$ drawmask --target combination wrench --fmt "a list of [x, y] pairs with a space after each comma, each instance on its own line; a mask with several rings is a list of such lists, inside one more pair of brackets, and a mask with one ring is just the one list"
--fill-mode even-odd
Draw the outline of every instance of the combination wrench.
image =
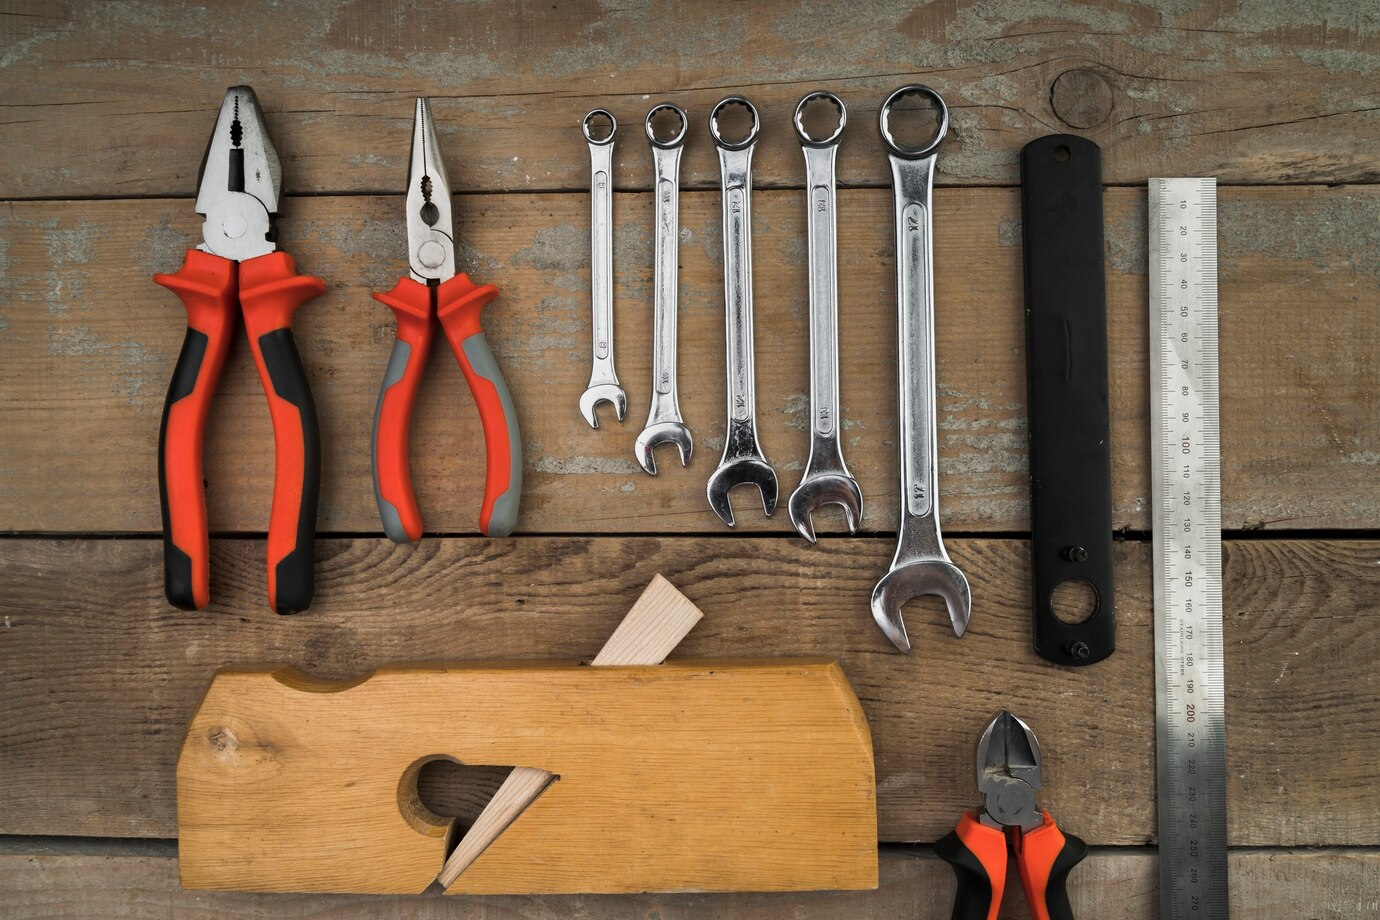
[[[582, 132], [588, 143], [591, 159], [591, 268], [593, 365], [587, 388], [579, 399], [580, 412], [589, 425], [596, 430], [599, 426], [596, 408], [601, 402], [608, 402], [614, 407], [618, 421], [623, 422], [628, 402], [615, 372], [613, 349], [613, 287], [612, 222], [612, 158], [617, 122], [611, 112], [597, 108], [586, 115], [582, 123]], [[596, 137], [592, 127], [595, 121], [607, 118], [609, 125], [607, 137]]]
[[[648, 422], [635, 441], [635, 457], [649, 475], [656, 475], [654, 448], [662, 443], [674, 443], [678, 449], [683, 467], [687, 466], [693, 449], [691, 432], [682, 420], [677, 394], [676, 361], [679, 166], [682, 146], [688, 130], [688, 120], [685, 111], [671, 103], [658, 103], [647, 113], [645, 129], [653, 154], [655, 177], [655, 231], [653, 353], [653, 387]], [[653, 127], [654, 117], [663, 112], [672, 112], [679, 120], [679, 128], [670, 139], [659, 139]]]
[[[755, 426], [755, 382], [752, 297], [751, 198], [751, 161], [760, 126], [758, 112], [748, 100], [740, 96], [728, 96], [716, 105], [709, 116], [709, 130], [717, 146], [720, 164], [723, 232], [727, 386], [727, 414], [724, 451], [720, 464], [708, 480], [707, 495], [711, 508], [730, 527], [736, 525], [728, 494], [738, 485], [755, 485], [760, 491], [765, 515], [771, 516], [777, 504], [778, 484], [775, 472], [762, 453]], [[752, 121], [746, 137], [731, 141], [722, 134], [718, 118], [723, 111], [736, 106], [745, 108]]]
[[[816, 91], [803, 97], [795, 110], [794, 125], [802, 144], [806, 164], [810, 334], [810, 450], [802, 479], [788, 501], [789, 516], [797, 531], [812, 545], [816, 540], [811, 514], [823, 504], [842, 505], [850, 533], [855, 533], [862, 516], [862, 492], [844, 462], [840, 437], [838, 362], [836, 206], [835, 162], [839, 139], [846, 124], [846, 110], [841, 99], [832, 93]], [[805, 109], [816, 100], [826, 101], [838, 109], [838, 126], [827, 136], [819, 140], [811, 136], [804, 125]]]
[[[900, 520], [897, 548], [889, 570], [875, 586], [871, 599], [872, 615], [881, 629], [903, 653], [912, 650], [900, 610], [907, 601], [922, 594], [943, 597], [956, 635], [963, 636], [971, 615], [971, 594], [965, 576], [950, 560], [943, 545], [939, 519], [933, 288], [932, 193], [935, 158], [948, 130], [948, 109], [939, 94], [925, 86], [909, 85], [892, 92], [879, 111], [879, 130], [888, 149], [893, 183], [898, 309], [898, 401], [900, 469]], [[908, 147], [898, 142], [891, 132], [890, 117], [895, 104], [906, 97], [922, 97], [932, 103], [939, 119], [935, 134], [924, 147]]]

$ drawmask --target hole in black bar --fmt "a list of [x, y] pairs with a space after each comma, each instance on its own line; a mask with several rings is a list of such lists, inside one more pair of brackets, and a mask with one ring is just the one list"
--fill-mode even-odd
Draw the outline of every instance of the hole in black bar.
[[652, 132], [659, 142], [668, 143], [672, 141], [681, 133], [683, 126], [683, 121], [676, 109], [666, 107], [657, 110], [652, 116], [651, 121]]
[[751, 135], [755, 120], [750, 109], [743, 102], [733, 101], [725, 104], [715, 111], [715, 121], [719, 138], [729, 144], [737, 144], [745, 142]]
[[586, 123], [588, 137], [595, 142], [602, 142], [607, 140], [612, 136], [614, 128], [612, 120], [607, 113], [599, 112], [589, 117]]
[[1068, 162], [1071, 157], [1071, 151], [1069, 147], [1065, 145], [1059, 145], [1054, 150], [1054, 157], [1057, 162], [1062, 163]]
[[839, 130], [843, 116], [843, 111], [831, 96], [817, 96], [810, 98], [801, 111], [800, 124], [807, 136], [813, 141], [822, 141], [832, 136]]
[[939, 107], [929, 96], [911, 91], [897, 99], [888, 111], [887, 126], [895, 145], [910, 150], [921, 150], [932, 144], [939, 129], [941, 119]]
[[1070, 579], [1058, 584], [1051, 595], [1050, 606], [1056, 618], [1065, 623], [1074, 625], [1086, 622], [1096, 611], [1099, 605], [1097, 592], [1090, 583], [1082, 579]]

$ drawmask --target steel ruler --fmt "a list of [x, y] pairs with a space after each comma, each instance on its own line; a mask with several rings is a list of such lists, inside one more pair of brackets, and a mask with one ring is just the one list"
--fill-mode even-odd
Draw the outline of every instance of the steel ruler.
[[1228, 917], [1224, 673], [1223, 653], [1218, 359], [1216, 179], [1208, 178], [1151, 178], [1149, 184], [1149, 248], [1154, 599], [1156, 661], [1158, 816], [1161, 920]]

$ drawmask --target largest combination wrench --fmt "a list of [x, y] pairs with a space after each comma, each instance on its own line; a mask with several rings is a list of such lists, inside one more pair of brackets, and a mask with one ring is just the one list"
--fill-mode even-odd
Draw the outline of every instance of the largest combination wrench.
[[[653, 386], [648, 422], [635, 441], [635, 456], [642, 467], [649, 475], [656, 475], [654, 448], [663, 443], [674, 443], [679, 450], [682, 466], [687, 466], [693, 449], [691, 433], [682, 420], [677, 394], [676, 362], [678, 236], [678, 186], [681, 149], [688, 129], [688, 120], [685, 111], [672, 103], [658, 103], [647, 113], [645, 129], [653, 154], [655, 177], [655, 220]], [[658, 139], [652, 124], [655, 116], [664, 111], [672, 112], [679, 118], [680, 128], [669, 140]]]
[[[893, 92], [881, 107], [878, 126], [888, 149], [893, 181], [898, 304], [898, 398], [900, 469], [900, 522], [897, 548], [889, 570], [876, 585], [870, 602], [877, 624], [900, 650], [909, 654], [911, 647], [901, 613], [902, 605], [915, 596], [930, 594], [943, 597], [956, 635], [963, 636], [971, 615], [970, 587], [961, 571], [951, 563], [943, 545], [939, 519], [934, 330], [932, 224], [932, 188], [936, 154], [948, 131], [948, 110], [940, 95], [926, 86], [908, 85]], [[894, 139], [889, 123], [892, 108], [902, 97], [921, 96], [933, 102], [938, 114], [938, 128], [928, 144], [919, 148], [906, 147]]]
[[[626, 396], [616, 375], [613, 351], [613, 338], [612, 175], [612, 157], [617, 121], [609, 111], [596, 109], [586, 115], [582, 123], [582, 131], [588, 143], [591, 157], [591, 255], [592, 343], [593, 365], [587, 388], [578, 402], [581, 414], [592, 428], [599, 428], [596, 408], [602, 401], [611, 403], [620, 422], [625, 418], [627, 404]], [[592, 129], [593, 123], [600, 118], [607, 119], [609, 126], [607, 137], [597, 137]]]
[[[844, 462], [840, 440], [837, 314], [837, 269], [835, 163], [838, 142], [846, 123], [846, 110], [840, 98], [829, 92], [813, 92], [802, 98], [795, 111], [794, 126], [803, 145], [808, 193], [808, 264], [809, 270], [811, 447], [802, 479], [789, 499], [788, 508], [794, 528], [811, 544], [816, 540], [811, 514], [821, 505], [836, 503], [843, 507], [850, 532], [855, 533], [862, 516], [862, 494]], [[822, 140], [811, 137], [804, 125], [806, 107], [817, 99], [832, 103], [840, 113], [837, 128]]]
[[[746, 98], [731, 95], [714, 106], [709, 119], [709, 130], [716, 143], [721, 167], [727, 378], [727, 415], [724, 451], [720, 464], [707, 483], [707, 496], [712, 509], [730, 528], [736, 524], [728, 494], [738, 485], [757, 485], [767, 517], [775, 511], [778, 495], [777, 476], [763, 454], [756, 434], [752, 293], [751, 212], [751, 160], [760, 125], [758, 112]], [[752, 121], [746, 137], [731, 141], [720, 132], [719, 115], [726, 109], [738, 106], [745, 108]]]

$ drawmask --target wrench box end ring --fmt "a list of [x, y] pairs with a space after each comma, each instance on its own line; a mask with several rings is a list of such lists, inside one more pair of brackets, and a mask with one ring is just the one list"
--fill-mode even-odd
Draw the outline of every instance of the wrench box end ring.
[[[795, 129], [802, 143], [809, 147], [823, 148], [837, 144], [847, 123], [847, 110], [841, 98], [832, 92], [824, 91], [814, 91], [805, 95], [797, 105], [793, 118]], [[835, 130], [825, 138], [819, 139], [811, 137], [804, 125], [804, 112], [809, 103], [821, 98], [831, 103], [837, 108], [839, 115], [839, 123]]]
[[[911, 84], [899, 88], [890, 94], [879, 109], [878, 120], [879, 130], [884, 142], [893, 154], [905, 159], [920, 159], [934, 154], [946, 138], [949, 125], [949, 114], [948, 107], [939, 93], [930, 87], [918, 84]], [[893, 136], [890, 129], [889, 120], [892, 109], [900, 100], [910, 96], [921, 96], [930, 100], [934, 105], [939, 116], [938, 125], [934, 136], [927, 145], [917, 148], [908, 147], [899, 143]]]
[[[649, 141], [653, 146], [663, 149], [673, 149], [682, 145], [688, 132], [689, 123], [687, 113], [679, 106], [669, 102], [662, 102], [653, 106], [648, 112], [645, 122], [645, 131]], [[680, 118], [680, 130], [671, 138], [664, 141], [657, 138], [653, 126], [653, 121], [656, 115], [663, 111], [672, 111]]]
[[[589, 143], [602, 146], [612, 144], [618, 128], [617, 120], [612, 113], [604, 109], [597, 108], [587, 113], [582, 122], [582, 132], [585, 138]], [[604, 138], [595, 138], [591, 132], [591, 124], [593, 120], [601, 116], [607, 118], [610, 124], [608, 136]]]
[[[743, 96], [733, 95], [720, 100], [711, 111], [708, 124], [711, 135], [718, 146], [728, 150], [742, 150], [752, 146], [757, 139], [760, 128], [760, 119], [758, 111], [754, 105]], [[746, 136], [739, 140], [730, 141], [721, 134], [717, 118], [723, 110], [734, 105], [743, 106], [751, 116], [752, 124]]]

